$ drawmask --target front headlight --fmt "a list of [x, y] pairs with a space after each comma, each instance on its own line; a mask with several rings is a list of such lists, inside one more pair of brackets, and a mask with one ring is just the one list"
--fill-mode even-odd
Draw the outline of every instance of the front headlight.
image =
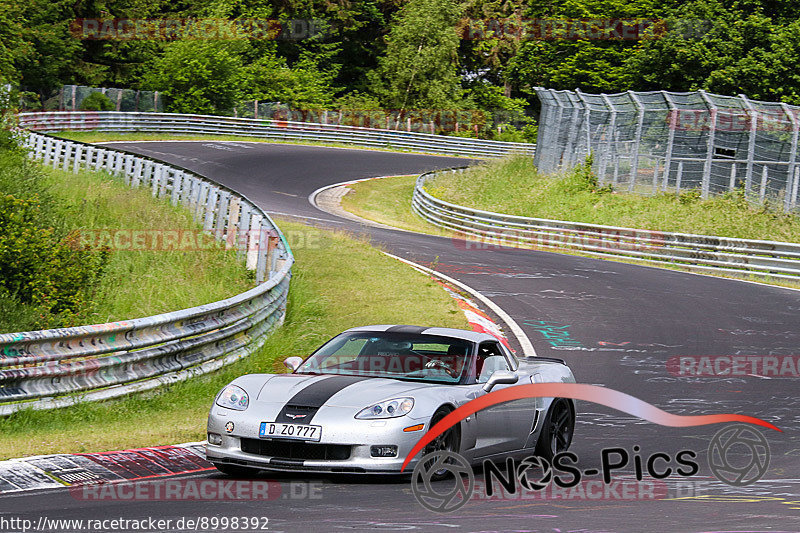
[[371, 405], [360, 411], [354, 418], [365, 419], [390, 418], [404, 416], [410, 412], [414, 405], [414, 398], [396, 398]]
[[241, 411], [247, 409], [249, 402], [249, 397], [245, 390], [235, 385], [227, 385], [218, 396], [216, 400], [216, 405], [222, 407]]

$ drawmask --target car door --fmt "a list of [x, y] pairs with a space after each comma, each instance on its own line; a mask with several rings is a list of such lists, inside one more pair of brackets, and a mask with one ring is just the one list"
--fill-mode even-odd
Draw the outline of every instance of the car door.
[[[480, 457], [522, 449], [528, 439], [535, 412], [535, 399], [523, 399], [492, 406], [476, 413], [475, 418], [477, 427], [475, 449], [475, 456]], [[499, 370], [510, 371], [516, 366], [510, 356], [497, 341], [486, 341], [479, 344], [476, 366], [476, 380], [479, 387], [485, 384], [491, 374]], [[491, 390], [493, 392], [515, 385], [497, 385]], [[516, 383], [523, 384], [524, 380]]]

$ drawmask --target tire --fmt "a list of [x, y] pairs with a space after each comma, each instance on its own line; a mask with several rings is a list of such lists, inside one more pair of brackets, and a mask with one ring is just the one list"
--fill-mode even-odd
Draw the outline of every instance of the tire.
[[252, 478], [257, 473], [256, 469], [249, 468], [235, 465], [226, 464], [212, 463], [219, 472], [228, 476], [240, 479], [245, 478]]
[[574, 433], [575, 415], [574, 410], [570, 402], [563, 398], [556, 398], [552, 402], [537, 442], [535, 450], [536, 455], [544, 458], [551, 462], [556, 454], [568, 450]]
[[[423, 452], [423, 456], [436, 451], [448, 451], [456, 453], [460, 452], [460, 424], [450, 428], [426, 446]], [[441, 406], [434, 414], [431, 419], [429, 429], [452, 411], [447, 408]], [[443, 469], [431, 475], [431, 480], [436, 481], [447, 478], [451, 474], [447, 469]]]

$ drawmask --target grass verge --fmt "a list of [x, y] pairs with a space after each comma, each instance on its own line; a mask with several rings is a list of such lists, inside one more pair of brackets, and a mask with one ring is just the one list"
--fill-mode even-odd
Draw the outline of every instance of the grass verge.
[[308, 354], [329, 338], [347, 328], [363, 324], [398, 323], [468, 328], [464, 314], [438, 284], [403, 264], [385, 256], [367, 242], [340, 232], [330, 232], [286, 220], [279, 220], [279, 226], [286, 232], [304, 235], [303, 245], [293, 248], [296, 258], [285, 325], [268, 338], [266, 344], [254, 355], [212, 374], [125, 399], [81, 405], [52, 411], [25, 411], [0, 419], [0, 459], [38, 454], [109, 450], [176, 443], [204, 439], [207, 413], [216, 392], [233, 378], [244, 373], [282, 371], [281, 360], [287, 356]]
[[[397, 176], [356, 183], [347, 187], [352, 191], [342, 198], [342, 207], [353, 214], [371, 220], [410, 231], [462, 239], [464, 236], [428, 223], [415, 214], [411, 208], [411, 202], [416, 176]], [[712, 276], [800, 289], [800, 282], [778, 279], [767, 280], [756, 275], [717, 273], [703, 273]], [[695, 273], [696, 271], [677, 264], [661, 263], [657, 264], [620, 257], [618, 258], [607, 257], [603, 260]], [[547, 249], [545, 251], [598, 259], [595, 256], [568, 249], [559, 250]], [[438, 191], [429, 186], [428, 191], [441, 198]], [[622, 224], [607, 222], [608, 225], [622, 226]], [[448, 200], [454, 203], [459, 203], [452, 199]]]
[[800, 242], [800, 217], [784, 214], [780, 207], [774, 205], [758, 206], [748, 203], [742, 193], [736, 192], [714, 196], [702, 201], [698, 190], [690, 189], [679, 194], [665, 193], [648, 196], [619, 192], [598, 185], [596, 177], [581, 166], [568, 173], [553, 177], [538, 174], [530, 158], [516, 157], [491, 162], [471, 168], [461, 175], [445, 173], [428, 182], [427, 190], [437, 198], [457, 204], [494, 212], [533, 217], [671, 232], [693, 233], [738, 238]]
[[207, 249], [185, 251], [165, 250], [143, 243], [138, 250], [132, 250], [130, 241], [124, 238], [128, 233], [115, 230], [144, 230], [163, 239], [167, 232], [203, 229], [193, 219], [188, 210], [172, 206], [166, 201], [154, 200], [148, 189], [131, 189], [118, 179], [104, 173], [82, 172], [77, 174], [40, 167], [42, 185], [64, 225], [60, 230], [63, 234], [77, 236], [78, 245], [82, 242], [90, 246], [101, 243], [101, 236], [122, 235], [118, 243], [110, 239], [102, 242], [111, 245], [111, 253], [99, 279], [92, 302], [65, 323], [48, 323], [46, 319], [26, 311], [24, 304], [0, 306], [0, 331], [5, 332], [106, 322], [148, 316], [217, 301], [245, 291], [254, 285], [253, 276], [236, 257], [235, 252], [215, 247]]
[[346, 187], [350, 190], [341, 200], [341, 204], [344, 209], [360, 217], [406, 230], [445, 236], [449, 236], [453, 233], [426, 222], [414, 213], [411, 207], [411, 200], [417, 176], [396, 176], [359, 182]]

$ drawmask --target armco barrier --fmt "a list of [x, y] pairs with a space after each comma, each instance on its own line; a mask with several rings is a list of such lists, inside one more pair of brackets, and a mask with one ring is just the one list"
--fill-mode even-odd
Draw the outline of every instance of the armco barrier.
[[192, 308], [154, 316], [105, 324], [29, 332], [0, 334], [0, 416], [25, 408], [44, 409], [109, 398], [148, 389], [208, 372], [248, 355], [260, 347], [269, 333], [283, 321], [294, 259], [283, 235], [267, 214], [243, 196], [219, 184], [178, 167], [123, 151], [63, 140], [36, 133], [24, 132], [31, 157], [53, 167], [77, 172], [82, 169], [106, 171], [121, 178], [132, 187], [148, 187], [153, 195], [189, 209], [206, 230], [238, 252], [249, 268], [256, 271], [257, 286], [231, 298]]
[[[431, 223], [479, 239], [486, 244], [543, 248], [567, 248], [598, 256], [613, 257], [626, 257], [650, 262], [673, 263], [692, 269], [753, 275], [796, 280], [800, 280], [800, 244], [652, 231], [524, 217], [489, 212], [456, 205], [436, 198], [425, 190], [426, 181], [437, 173], [429, 172], [418, 177], [413, 195], [412, 207], [419, 216]], [[481, 244], [465, 242], [465, 246], [479, 248]], [[460, 172], [465, 169], [452, 169], [444, 172]]]
[[516, 143], [369, 128], [313, 123], [182, 114], [110, 112], [46, 112], [42, 113], [22, 113], [18, 115], [20, 126], [30, 130], [42, 132], [53, 132], [62, 130], [131, 133], [139, 132], [144, 133], [195, 134], [248, 136], [275, 140], [305, 142], [338, 143], [362, 147], [386, 148], [440, 154], [479, 157], [499, 157], [515, 153], [534, 155], [535, 144]]

